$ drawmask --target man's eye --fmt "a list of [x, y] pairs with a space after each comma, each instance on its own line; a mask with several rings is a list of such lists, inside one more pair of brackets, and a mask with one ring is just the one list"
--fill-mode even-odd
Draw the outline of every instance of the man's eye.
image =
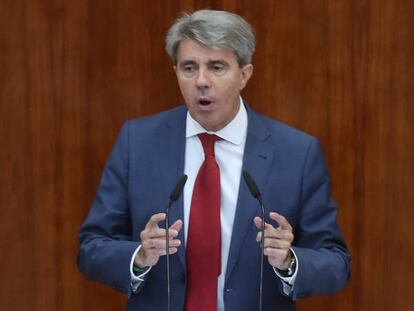
[[183, 69], [185, 72], [193, 72], [194, 70], [194, 66], [184, 66]]
[[219, 65], [215, 65], [214, 67], [213, 65], [213, 70], [216, 72], [222, 72], [224, 69], [224, 67]]

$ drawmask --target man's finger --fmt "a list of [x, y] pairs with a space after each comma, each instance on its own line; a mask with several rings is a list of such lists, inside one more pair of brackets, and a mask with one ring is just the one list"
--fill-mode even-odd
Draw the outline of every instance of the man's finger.
[[169, 229], [171, 230], [172, 229], [177, 231], [177, 233], [180, 231], [183, 225], [183, 224], [182, 220], [176, 220], [178, 221], [174, 222], [175, 223], [171, 225]]
[[158, 227], [154, 227], [150, 228], [147, 228], [143, 231], [141, 232], [140, 236], [140, 240], [143, 241], [147, 239], [160, 238], [165, 237], [165, 230]]
[[[164, 249], [166, 248], [157, 250], [157, 254], [158, 256], [162, 256], [166, 255], [166, 250]], [[169, 250], [169, 254], [171, 255], [177, 253], [178, 249], [179, 248], [173, 247], [172, 246]]]
[[[261, 230], [262, 228], [262, 218], [258, 217], [255, 217], [254, 220], [254, 222], [257, 228]], [[273, 228], [273, 226], [272, 225], [265, 222], [265, 229]]]
[[282, 240], [293, 241], [294, 236], [293, 235], [292, 231], [288, 230], [283, 230], [279, 227], [280, 228], [274, 229], [275, 228], [265, 230], [265, 238], [279, 239]]
[[291, 244], [289, 241], [276, 239], [266, 239], [265, 237], [265, 241], [264, 246], [266, 248], [285, 249], [289, 249], [291, 245]]
[[[265, 248], [264, 251], [264, 255], [275, 258], [286, 258], [286, 254], [289, 252], [285, 249], [269, 248]], [[281, 263], [283, 260], [280, 259]]]
[[[271, 228], [273, 229], [266, 229], [265, 234], [265, 239], [269, 239], [284, 240], [290, 242], [292, 242], [294, 238], [294, 236], [292, 233], [292, 232], [285, 230], [280, 230], [280, 231], [276, 229]], [[261, 232], [260, 230], [257, 234], [256, 240], [259, 242], [260, 240], [261, 242]]]
[[158, 223], [161, 221], [165, 220], [166, 214], [164, 213], [160, 213], [152, 215], [145, 227], [146, 229], [150, 229], [152, 227], [158, 226]]
[[279, 227], [283, 230], [287, 230], [292, 231], [292, 227], [291, 226], [284, 216], [281, 215], [275, 212], [271, 212], [269, 215], [271, 219], [275, 220], [279, 225]]
[[[166, 243], [165, 239], [150, 239], [143, 242], [142, 241], [142, 245], [146, 250], [155, 249], [165, 249], [166, 247]], [[178, 247], [181, 245], [181, 241], [177, 239], [171, 239], [169, 242], [169, 247]]]

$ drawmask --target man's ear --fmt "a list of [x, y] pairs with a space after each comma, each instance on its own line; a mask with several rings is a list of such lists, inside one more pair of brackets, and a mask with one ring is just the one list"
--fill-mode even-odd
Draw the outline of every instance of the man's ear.
[[253, 70], [254, 68], [252, 64], [247, 64], [241, 68], [241, 77], [240, 90], [242, 90], [246, 85], [253, 73]]

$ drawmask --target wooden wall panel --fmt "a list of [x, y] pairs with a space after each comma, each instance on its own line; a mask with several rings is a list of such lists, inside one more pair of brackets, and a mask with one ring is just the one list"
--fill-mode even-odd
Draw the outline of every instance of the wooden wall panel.
[[0, 0], [0, 11], [0, 214], [0, 310], [121, 310], [126, 299], [111, 289], [85, 280], [76, 270], [77, 232], [89, 209], [107, 156], [122, 123], [127, 119], [150, 114], [175, 106], [181, 98], [163, 43], [165, 32], [179, 12], [208, 7], [233, 11], [246, 17], [256, 29], [258, 44], [254, 59], [255, 73], [244, 94], [255, 109], [317, 136], [321, 139], [333, 180], [333, 191], [340, 208], [339, 220], [349, 245], [352, 257], [352, 278], [348, 287], [338, 295], [299, 301], [299, 310], [410, 310], [414, 303], [411, 264], [414, 260], [414, 242], [411, 221], [414, 217], [413, 173], [414, 69], [414, 4], [408, 0], [305, 0], [301, 1], [195, 0], [159, 1], [110, 0]]

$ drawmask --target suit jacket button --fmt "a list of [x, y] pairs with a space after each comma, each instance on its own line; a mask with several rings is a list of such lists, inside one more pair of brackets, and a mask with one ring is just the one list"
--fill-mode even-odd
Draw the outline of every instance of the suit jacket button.
[[185, 275], [183, 272], [179, 274], [179, 278], [180, 282], [184, 283], [185, 281]]

